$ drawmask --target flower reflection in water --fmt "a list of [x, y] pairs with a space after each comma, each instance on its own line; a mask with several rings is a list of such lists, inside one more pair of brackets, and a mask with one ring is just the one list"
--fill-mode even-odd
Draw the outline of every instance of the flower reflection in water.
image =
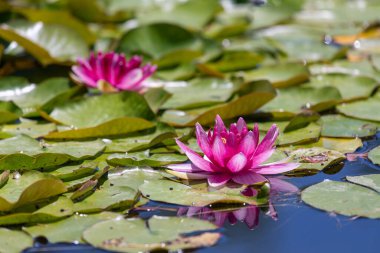
[[[269, 179], [271, 187], [268, 205], [260, 207], [253, 205], [246, 205], [242, 207], [238, 207], [219, 209], [213, 209], [209, 207], [182, 207], [178, 209], [177, 215], [180, 216], [197, 217], [201, 219], [208, 220], [221, 228], [227, 220], [232, 226], [239, 221], [245, 223], [249, 229], [253, 229], [258, 226], [260, 210], [265, 211], [267, 215], [275, 220], [279, 219], [273, 203], [279, 201], [284, 197], [294, 196], [299, 192], [298, 188], [292, 184], [278, 177], [276, 178], [273, 177]], [[252, 187], [248, 187], [241, 193], [246, 196], [257, 196], [257, 191]]]

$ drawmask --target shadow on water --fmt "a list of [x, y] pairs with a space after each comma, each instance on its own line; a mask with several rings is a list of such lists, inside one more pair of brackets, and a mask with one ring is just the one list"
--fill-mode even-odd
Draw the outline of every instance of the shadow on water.
[[[379, 167], [363, 158], [359, 158], [355, 161], [346, 161], [341, 170], [336, 170], [334, 174], [322, 172], [312, 176], [286, 178], [286, 182], [277, 182], [279, 189], [271, 194], [271, 202], [267, 207], [244, 206], [240, 208], [217, 210], [210, 208], [179, 208], [174, 206], [151, 202], [148, 208], [142, 208], [137, 214], [144, 218], [154, 215], [183, 215], [196, 217], [209, 220], [222, 227], [223, 237], [216, 246], [197, 250], [196, 252], [208, 253], [231, 252], [259, 252], [280, 253], [284, 252], [299, 253], [359, 252], [364, 253], [378, 253], [380, 224], [379, 220], [363, 218], [352, 218], [324, 212], [310, 207], [301, 202], [299, 195], [295, 189], [302, 189], [327, 179], [341, 181], [347, 176], [351, 176], [380, 173]], [[61, 244], [40, 244], [23, 252], [72, 252], [95, 253], [108, 252], [83, 245]], [[359, 149], [356, 153], [364, 153], [380, 144], [380, 133], [372, 140], [366, 141], [363, 147]]]

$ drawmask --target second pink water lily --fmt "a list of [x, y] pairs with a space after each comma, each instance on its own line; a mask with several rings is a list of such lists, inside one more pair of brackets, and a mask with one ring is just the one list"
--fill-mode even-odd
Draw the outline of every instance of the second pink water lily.
[[217, 115], [214, 129], [206, 133], [200, 124], [196, 123], [196, 132], [197, 142], [204, 155], [203, 157], [178, 140], [176, 142], [189, 159], [191, 163], [169, 165], [168, 168], [178, 172], [186, 173], [187, 177], [191, 179], [207, 179], [209, 184], [214, 187], [218, 187], [223, 185], [230, 181], [240, 184], [249, 185], [267, 180], [263, 175], [267, 175], [278, 174], [292, 170], [299, 166], [297, 163], [289, 163], [287, 159], [271, 163], [264, 163], [271, 157], [275, 151], [275, 142], [279, 134], [279, 130], [277, 126], [273, 124], [261, 142], [259, 140], [259, 129], [256, 123], [253, 130], [248, 130], [247, 126], [243, 118], [240, 118], [237, 123], [231, 124], [229, 129], [226, 128], [222, 119]]

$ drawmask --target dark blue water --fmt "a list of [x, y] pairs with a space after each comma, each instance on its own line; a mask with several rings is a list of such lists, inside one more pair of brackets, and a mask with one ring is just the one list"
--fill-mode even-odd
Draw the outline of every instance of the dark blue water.
[[[342, 252], [380, 253], [380, 220], [374, 220], [363, 218], [350, 218], [317, 210], [302, 203], [297, 195], [288, 195], [280, 197], [274, 197], [273, 202], [278, 215], [278, 220], [273, 219], [261, 211], [258, 226], [251, 231], [243, 221], [231, 226], [227, 221], [221, 230], [223, 237], [216, 246], [197, 250], [197, 252], [208, 253], [233, 252], [298, 253], [338, 253]], [[379, 167], [372, 164], [367, 160], [360, 158], [353, 162], [346, 162], [341, 170], [334, 174], [321, 173], [311, 176], [295, 178], [287, 178], [286, 180], [301, 189], [322, 181], [326, 179], [341, 181], [347, 176], [380, 173]], [[33, 248], [24, 252], [73, 252], [94, 253], [107, 252], [82, 245], [67, 245], [51, 244]], [[363, 153], [380, 144], [380, 132], [373, 140], [367, 141], [363, 147], [356, 152]], [[155, 214], [166, 215], [173, 215], [177, 212], [155, 210], [151, 212], [141, 212], [142, 217]]]

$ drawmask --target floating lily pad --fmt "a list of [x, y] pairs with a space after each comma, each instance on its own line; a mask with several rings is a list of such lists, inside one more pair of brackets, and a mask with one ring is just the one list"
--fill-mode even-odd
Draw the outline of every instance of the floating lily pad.
[[350, 103], [346, 103], [338, 106], [337, 109], [342, 113], [350, 117], [367, 120], [376, 121], [380, 121], [380, 114], [377, 112], [379, 103], [380, 103], [380, 93], [378, 92], [375, 96], [368, 99], [354, 102]]
[[56, 130], [56, 125], [52, 123], [40, 123], [36, 121], [27, 121], [25, 120], [18, 124], [7, 125], [3, 125], [2, 129], [2, 132], [11, 134], [12, 135], [18, 135], [22, 134], [27, 135], [33, 138], [37, 138]]
[[86, 97], [72, 101], [56, 107], [51, 113], [50, 117], [59, 122], [66, 125], [78, 128], [87, 128], [96, 126], [118, 118], [129, 117], [137, 117], [150, 120], [155, 117], [148, 104], [142, 96], [134, 92], [119, 92], [121, 93], [109, 94], [104, 94], [97, 96]]
[[22, 112], [20, 108], [16, 106], [13, 102], [1, 101], [0, 102], [0, 123], [5, 123], [17, 120], [22, 114]]
[[368, 77], [362, 76], [357, 76], [337, 74], [332, 74], [328, 75], [320, 75], [313, 77], [308, 85], [315, 87], [322, 87], [329, 86], [336, 87], [339, 91], [343, 99], [353, 99], [369, 97], [377, 86], [378, 86], [378, 82], [374, 79]]
[[0, 216], [0, 225], [4, 226], [9, 225], [23, 224], [38, 223], [46, 223], [58, 220], [73, 214], [73, 204], [71, 200], [66, 197], [62, 196], [55, 201], [33, 212], [19, 212], [6, 215]]
[[138, 196], [138, 192], [126, 186], [117, 186], [107, 181], [103, 185], [89, 196], [83, 200], [74, 204], [74, 211], [82, 213], [89, 213], [98, 212], [106, 210], [119, 209], [125, 209], [132, 206], [135, 203]]
[[375, 135], [377, 131], [377, 126], [371, 122], [350, 118], [339, 115], [327, 115], [322, 117], [321, 116], [322, 126], [322, 136], [333, 137], [342, 137], [346, 138], [355, 137], [366, 137]]
[[178, 126], [193, 126], [197, 122], [204, 125], [212, 123], [214, 120], [216, 115], [219, 114], [224, 119], [228, 119], [240, 116], [247, 115], [252, 113], [269, 101], [274, 98], [275, 92], [272, 86], [266, 81], [259, 81], [246, 84], [245, 88], [251, 91], [225, 104], [209, 108], [185, 111], [173, 110], [169, 110], [165, 111], [162, 117], [162, 121]]
[[6, 76], [0, 78], [0, 100], [3, 101], [10, 101], [14, 99], [16, 97], [29, 92], [35, 88], [35, 84], [30, 84], [28, 80], [22, 77], [12, 76]]
[[306, 188], [302, 193], [302, 200], [313, 207], [327, 211], [349, 216], [359, 216], [371, 218], [380, 218], [380, 194], [370, 189], [354, 184], [343, 182], [329, 181], [325, 181]]
[[266, 104], [261, 108], [263, 112], [267, 113], [271, 113], [275, 117], [281, 117], [281, 115], [291, 115], [293, 116], [298, 113], [303, 109], [311, 109], [317, 111], [322, 111], [333, 107], [340, 102], [341, 98], [339, 91], [333, 87], [328, 87], [316, 88], [300, 86], [301, 87], [291, 87], [278, 90], [278, 94], [276, 98]]
[[189, 82], [177, 82], [169, 83], [165, 88], [167, 91], [173, 94], [166, 102], [161, 108], [164, 109], [172, 108], [181, 109], [189, 109], [198, 107], [214, 105], [220, 103], [227, 101], [230, 98], [237, 87], [233, 82], [229, 81], [222, 80], [214, 78], [205, 78], [201, 79], [194, 79]]
[[12, 253], [17, 253], [21, 252], [25, 249], [32, 246], [33, 244], [33, 240], [30, 236], [25, 233], [20, 231], [12, 230], [5, 228], [0, 228], [0, 247], [7, 250], [7, 252]]
[[33, 203], [37, 201], [61, 194], [62, 193], [66, 192], [66, 187], [61, 180], [58, 179], [53, 176], [35, 171], [29, 171], [24, 173], [21, 177], [17, 178], [18, 177], [9, 179], [7, 183], [1, 188], [0, 197], [0, 211], [9, 211], [13, 209]]
[[139, 11], [137, 17], [140, 22], [144, 24], [149, 23], [169, 23], [183, 26], [192, 29], [201, 30], [212, 18], [220, 8], [219, 2], [216, 0], [202, 1], [204, 0], [191, 0], [193, 1], [182, 2], [178, 1], [170, 8], [166, 8], [161, 5], [155, 6], [146, 10]]
[[122, 52], [130, 54], [140, 52], [146, 53], [156, 58], [162, 57], [164, 55], [173, 51], [181, 49], [200, 49], [201, 43], [193, 33], [179, 26], [165, 23], [156, 23], [138, 27], [129, 31], [121, 38], [118, 50]]
[[146, 182], [140, 186], [140, 190], [145, 197], [151, 200], [180, 205], [195, 206], [205, 206], [210, 204], [221, 203], [227, 204], [232, 203], [242, 204], [243, 203], [255, 205], [265, 203], [266, 199], [258, 199], [254, 197], [247, 197], [241, 194], [242, 189], [232, 189], [227, 192], [223, 190], [208, 191], [207, 187], [195, 189], [195, 188], [182, 184], [167, 180], [152, 180]]
[[40, 142], [25, 135], [18, 136], [0, 141], [0, 169], [34, 169], [46, 167], [50, 167], [60, 165], [72, 160], [72, 161], [83, 160], [87, 158], [93, 157], [100, 153], [105, 147], [104, 143], [100, 141], [82, 142], [49, 143]]
[[307, 148], [320, 147], [328, 149], [337, 151], [343, 154], [347, 153], [351, 153], [357, 150], [358, 148], [363, 146], [363, 144], [360, 138], [339, 138], [321, 137], [318, 141], [318, 142], [300, 145], [295, 147], [298, 148]]
[[289, 153], [289, 155], [293, 161], [298, 163], [301, 165], [294, 171], [310, 171], [310, 172], [323, 170], [323, 169], [331, 166], [337, 164], [345, 159], [345, 156], [341, 153], [337, 151], [327, 149], [318, 147], [313, 147], [311, 148], [303, 148], [297, 149]]
[[296, 85], [305, 82], [309, 79], [310, 74], [307, 68], [302, 64], [292, 64], [286, 63], [288, 64], [279, 64], [261, 67], [255, 70], [244, 72], [244, 79], [248, 81], [258, 80], [262, 79], [266, 79], [272, 83], [274, 87], [279, 88], [287, 87]]
[[45, 65], [58, 62], [73, 61], [78, 57], [86, 57], [88, 53], [87, 45], [84, 39], [75, 31], [63, 25], [55, 24], [48, 24], [41, 22], [33, 23], [19, 20], [12, 23], [8, 23], [8, 26], [3, 26], [0, 30], [0, 37], [8, 41], [14, 41], [16, 42], [27, 51]]
[[134, 152], [136, 153], [118, 154], [113, 154], [108, 157], [107, 160], [108, 163], [114, 166], [144, 166], [159, 167], [170, 164], [177, 163], [185, 162], [188, 158], [186, 156], [178, 154], [154, 154], [150, 155], [145, 152]]
[[347, 176], [346, 178], [349, 182], [364, 186], [374, 190], [380, 193], [380, 174], [370, 174], [372, 175], [354, 176]]
[[41, 224], [34, 226], [28, 227], [24, 227], [23, 230], [34, 237], [41, 236], [46, 237], [49, 241], [53, 243], [58, 242], [83, 242], [82, 237], [81, 237], [84, 230], [93, 225], [97, 223], [105, 220], [116, 219], [121, 219], [124, 217], [118, 213], [106, 212], [101, 212], [103, 213], [87, 215], [79, 214], [74, 215], [67, 219], [53, 223], [49, 224]]
[[[211, 230], [218, 228], [210, 222], [193, 218], [177, 217], [162, 217], [154, 216], [147, 221], [148, 227], [144, 220], [140, 219], [116, 220], [111, 220], [98, 223], [87, 229], [83, 233], [84, 240], [96, 247], [119, 252], [138, 252], [158, 250], [165, 250], [172, 251], [205, 246], [210, 246], [216, 243], [219, 238], [219, 234], [215, 233], [211, 241], [203, 237], [203, 242], [195, 241], [191, 237], [182, 235], [187, 233]], [[126, 237], [124, 232], [134, 230]], [[188, 239], [186, 244], [187, 237]]]
[[127, 186], [138, 191], [139, 187], [143, 184], [145, 180], [156, 180], [163, 179], [163, 176], [158, 171], [150, 169], [113, 169], [113, 170], [109, 172], [108, 179], [109, 177], [109, 183], [114, 185], [115, 186]]
[[368, 153], [368, 158], [374, 163], [378, 165], [380, 165], [380, 147], [377, 147], [373, 149]]

